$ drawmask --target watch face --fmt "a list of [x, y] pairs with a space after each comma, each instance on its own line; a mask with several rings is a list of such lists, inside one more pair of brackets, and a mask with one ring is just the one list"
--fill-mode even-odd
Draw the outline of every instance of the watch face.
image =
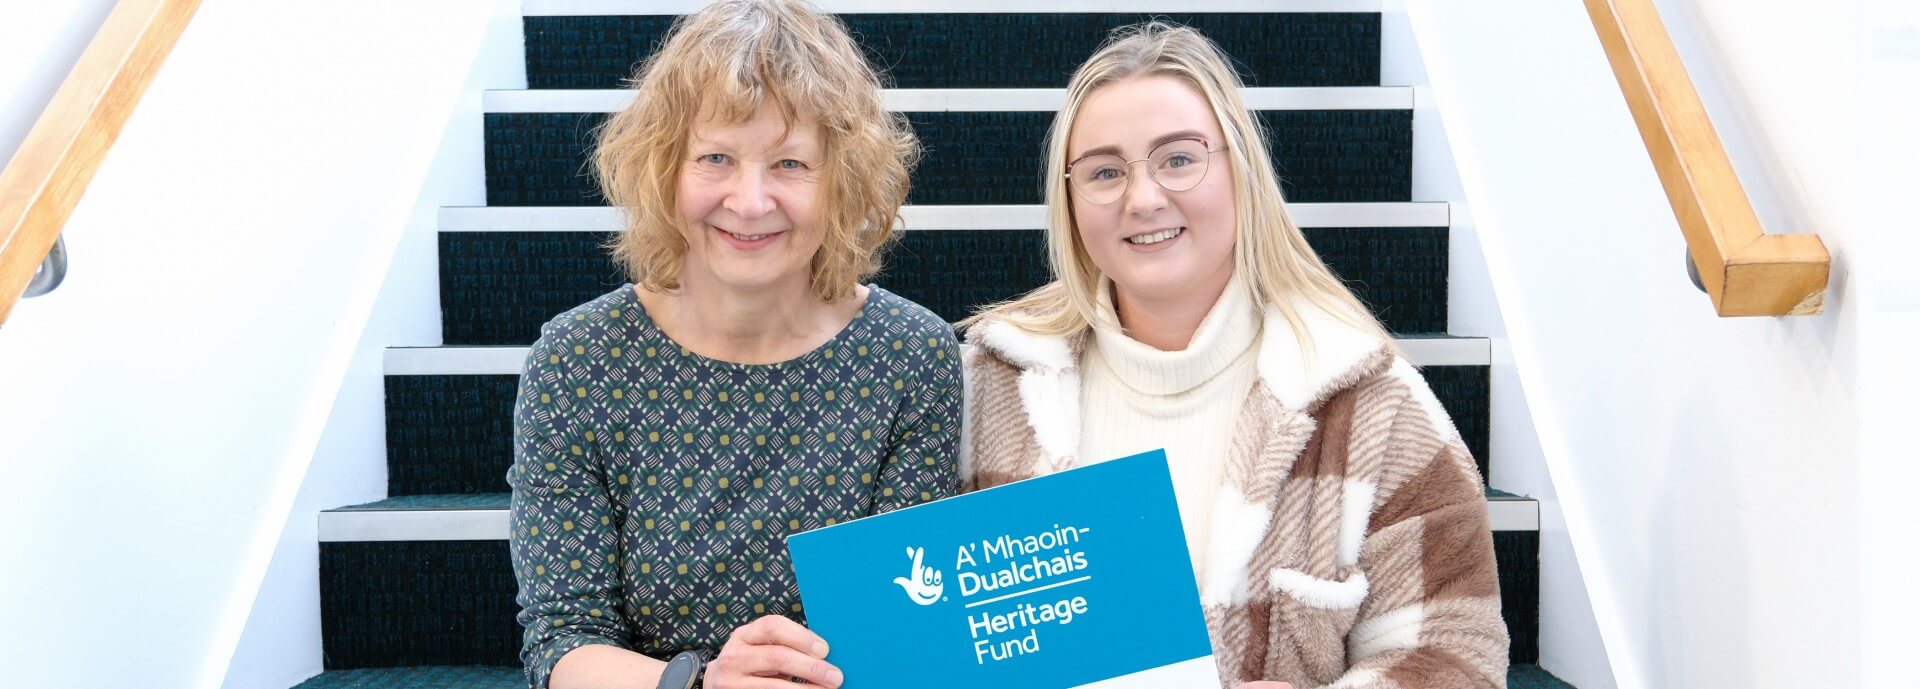
[[693, 687], [700, 663], [698, 657], [690, 653], [681, 653], [670, 660], [662, 674], [658, 689], [689, 689]]

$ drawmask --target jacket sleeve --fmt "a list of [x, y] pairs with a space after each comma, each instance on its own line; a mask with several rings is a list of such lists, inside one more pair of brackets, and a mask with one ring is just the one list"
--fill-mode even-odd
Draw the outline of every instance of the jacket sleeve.
[[902, 383], [907, 394], [892, 423], [888, 456], [883, 460], [874, 494], [873, 515], [954, 495], [959, 488], [958, 469], [962, 406], [962, 377], [959, 346], [950, 327], [942, 322], [936, 327], [922, 329], [914, 335], [915, 341], [907, 351], [913, 352]]
[[551, 327], [531, 349], [521, 381], [514, 416], [514, 463], [507, 476], [511, 488], [510, 539], [511, 560], [518, 585], [519, 622], [524, 628], [521, 656], [531, 688], [546, 689], [554, 666], [568, 652], [583, 645], [604, 644], [628, 649], [632, 634], [621, 612], [618, 535], [611, 519], [611, 503], [589, 434], [576, 423], [592, 402], [587, 389], [569, 382], [568, 369], [579, 363], [571, 360], [566, 331]]
[[1473, 461], [1453, 425], [1420, 375], [1404, 362], [1397, 363], [1393, 375], [1406, 386], [1379, 459], [1378, 494], [1360, 550], [1359, 565], [1368, 577], [1369, 591], [1345, 644], [1350, 670], [1331, 686], [1346, 689], [1474, 689], [1505, 686], [1510, 637], [1502, 620], [1498, 578], [1482, 483]]

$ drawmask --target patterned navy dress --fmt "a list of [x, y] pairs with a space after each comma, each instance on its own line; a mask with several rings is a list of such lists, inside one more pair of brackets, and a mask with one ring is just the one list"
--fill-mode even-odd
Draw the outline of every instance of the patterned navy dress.
[[547, 323], [528, 357], [516, 405], [510, 541], [525, 634], [522, 654], [531, 687], [544, 688], [555, 662], [567, 652], [585, 644], [611, 644], [661, 658], [689, 649], [718, 650], [734, 628], [766, 614], [804, 619], [783, 539], [788, 535], [952, 495], [957, 489], [957, 455], [962, 393], [958, 344], [950, 326], [925, 308], [874, 286], [860, 313], [834, 339], [797, 359], [771, 365], [743, 365], [712, 360], [684, 350], [651, 322], [630, 285], [565, 313]]

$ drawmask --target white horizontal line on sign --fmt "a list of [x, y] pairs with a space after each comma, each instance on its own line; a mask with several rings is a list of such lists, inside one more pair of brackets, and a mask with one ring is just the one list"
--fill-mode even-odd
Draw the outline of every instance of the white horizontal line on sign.
[[1086, 575], [1074, 579], [1052, 583], [1027, 590], [1003, 595], [966, 604], [964, 608], [971, 608], [1032, 594], [1043, 591], [1066, 586], [1091, 580], [1092, 575]]

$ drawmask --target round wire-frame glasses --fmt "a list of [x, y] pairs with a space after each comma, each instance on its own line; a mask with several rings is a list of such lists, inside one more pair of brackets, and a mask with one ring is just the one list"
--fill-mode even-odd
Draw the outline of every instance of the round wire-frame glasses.
[[1087, 155], [1070, 162], [1064, 174], [1070, 187], [1082, 200], [1095, 205], [1109, 205], [1119, 200], [1130, 186], [1132, 176], [1130, 170], [1133, 163], [1149, 161], [1148, 172], [1157, 184], [1170, 191], [1179, 192], [1192, 189], [1204, 179], [1208, 171], [1211, 153], [1226, 150], [1225, 145], [1213, 149], [1203, 138], [1181, 138], [1164, 142], [1152, 150], [1147, 158], [1131, 160], [1112, 154]]

